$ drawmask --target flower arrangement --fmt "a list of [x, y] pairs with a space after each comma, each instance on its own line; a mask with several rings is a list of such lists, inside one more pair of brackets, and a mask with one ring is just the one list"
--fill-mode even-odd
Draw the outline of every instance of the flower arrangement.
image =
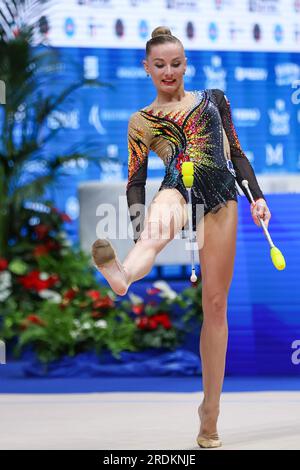
[[95, 275], [96, 271], [93, 267], [90, 258], [79, 249], [70, 245], [63, 229], [64, 224], [72, 222], [67, 215], [61, 212], [49, 203], [29, 205], [21, 209], [19, 217], [22, 222], [22, 230], [10, 241], [7, 258], [0, 258], [0, 338], [5, 340], [15, 355], [19, 355], [27, 348], [33, 350], [41, 362], [47, 363], [66, 355], [73, 356], [78, 353], [93, 350], [100, 354], [104, 351], [110, 351], [117, 359], [121, 351], [140, 351], [146, 348], [165, 348], [171, 350], [180, 345], [189, 329], [192, 318], [200, 324], [201, 316], [201, 284], [186, 289], [178, 295], [165, 281], [157, 281], [146, 291], [144, 299], [131, 292], [125, 300], [115, 295], [111, 289], [100, 284]]

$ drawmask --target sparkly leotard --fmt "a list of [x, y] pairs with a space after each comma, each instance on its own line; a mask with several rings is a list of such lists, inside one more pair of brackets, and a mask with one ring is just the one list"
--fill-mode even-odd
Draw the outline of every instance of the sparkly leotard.
[[[177, 188], [188, 202], [188, 194], [182, 180], [181, 165], [183, 161], [194, 161], [194, 184], [192, 190], [192, 204], [204, 204], [204, 214], [215, 212], [229, 200], [237, 200], [236, 179], [249, 200], [249, 197], [241, 183], [242, 179], [247, 179], [252, 193], [255, 200], [264, 197], [256, 179], [252, 166], [242, 150], [233, 124], [229, 102], [223, 91], [216, 89], [205, 89], [207, 90], [187, 92], [182, 100], [178, 103], [171, 102], [163, 105], [151, 105], [140, 110], [131, 116], [128, 128], [128, 149], [129, 153], [128, 168], [128, 181], [126, 193], [131, 220], [135, 219], [135, 215], [131, 209], [134, 204], [145, 204], [145, 184], [147, 177], [148, 154], [151, 148], [163, 161], [165, 166], [165, 175], [159, 190], [166, 188]], [[134, 240], [138, 239], [137, 229], [142, 227], [136, 227]]]

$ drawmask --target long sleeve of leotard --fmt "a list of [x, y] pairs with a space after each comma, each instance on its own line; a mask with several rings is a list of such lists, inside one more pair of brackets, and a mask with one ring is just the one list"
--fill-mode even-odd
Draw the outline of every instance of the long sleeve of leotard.
[[230, 104], [223, 91], [215, 88], [212, 92], [216, 100], [222, 121], [225, 132], [229, 141], [231, 158], [236, 175], [236, 177], [238, 184], [241, 188], [250, 202], [251, 202], [250, 198], [246, 190], [241, 184], [244, 179], [248, 180], [250, 190], [253, 196], [254, 200], [264, 197], [258, 183], [252, 166], [242, 149], [233, 123]]
[[151, 139], [151, 135], [144, 122], [143, 118], [139, 112], [135, 112], [130, 118], [128, 126], [128, 181], [126, 189], [127, 202], [134, 235], [134, 242], [136, 243], [143, 229], [145, 214], [145, 186], [147, 177], [148, 157]]

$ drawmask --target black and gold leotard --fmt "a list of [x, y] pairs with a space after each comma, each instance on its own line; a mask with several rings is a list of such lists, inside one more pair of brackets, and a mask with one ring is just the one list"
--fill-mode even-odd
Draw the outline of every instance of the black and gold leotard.
[[[205, 89], [207, 90], [187, 92], [182, 100], [178, 103], [171, 102], [163, 105], [151, 105], [140, 110], [131, 116], [128, 127], [128, 180], [126, 194], [131, 220], [136, 217], [132, 209], [134, 204], [145, 204], [145, 184], [147, 177], [148, 154], [151, 148], [163, 161], [165, 166], [165, 175], [159, 190], [166, 188], [177, 188], [187, 201], [188, 197], [187, 192], [182, 180], [181, 165], [183, 161], [194, 161], [194, 184], [192, 190], [192, 198], [193, 204], [204, 204], [204, 213], [215, 212], [229, 200], [237, 200], [236, 180], [249, 199], [248, 195], [241, 183], [243, 179], [247, 179], [252, 193], [255, 200], [264, 197], [256, 179], [252, 166], [242, 150], [233, 124], [229, 102], [223, 91], [216, 89]], [[135, 242], [139, 236], [135, 228]]]

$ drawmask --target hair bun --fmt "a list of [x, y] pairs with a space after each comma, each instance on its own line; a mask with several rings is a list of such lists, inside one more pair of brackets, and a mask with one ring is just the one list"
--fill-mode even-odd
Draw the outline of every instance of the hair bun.
[[172, 36], [171, 30], [169, 28], [162, 26], [157, 26], [152, 32], [151, 37], [153, 38], [157, 36], [167, 35]]

